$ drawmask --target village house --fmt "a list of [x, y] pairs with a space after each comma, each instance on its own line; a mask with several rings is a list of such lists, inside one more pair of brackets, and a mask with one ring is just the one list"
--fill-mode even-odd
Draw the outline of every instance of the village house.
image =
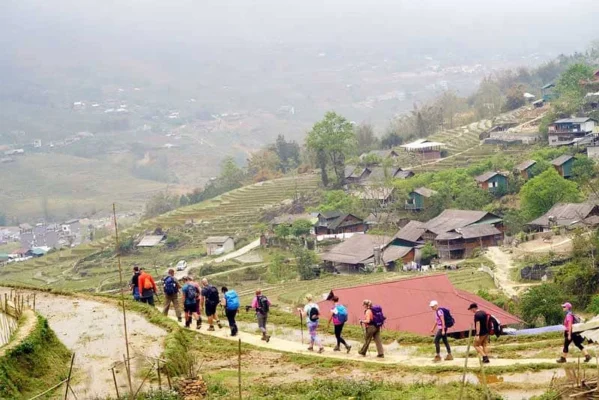
[[549, 102], [553, 100], [555, 97], [555, 84], [556, 83], [552, 82], [545, 85], [541, 88], [542, 92], [542, 98], [545, 102]]
[[416, 211], [420, 211], [426, 209], [430, 204], [430, 198], [438, 193], [433, 190], [424, 187], [420, 187], [415, 189], [408, 194], [408, 199], [406, 200], [405, 207], [406, 210]]
[[273, 228], [280, 225], [286, 225], [291, 226], [295, 222], [299, 220], [305, 220], [309, 221], [314, 225], [317, 221], [317, 217], [313, 216], [314, 215], [303, 213], [305, 214], [285, 214], [278, 216], [274, 217], [270, 222], [270, 224]]
[[364, 167], [350, 166], [349, 165], [345, 167], [345, 182], [348, 184], [357, 184], [368, 177], [372, 171], [368, 168]]
[[503, 174], [495, 171], [490, 171], [476, 177], [474, 177], [479, 187], [485, 190], [488, 190], [492, 192], [499, 190], [506, 190], [508, 185], [508, 181], [507, 177]]
[[75, 219], [64, 222], [62, 225], [61, 223], [61, 228], [64, 235], [78, 237], [81, 235], [81, 224], [79, 220], [78, 219]]
[[361, 160], [359, 161], [364, 161], [370, 158], [378, 159], [378, 160], [382, 161], [386, 159], [394, 159], [398, 157], [399, 155], [395, 150], [391, 149], [389, 150], [375, 150], [365, 153], [361, 154], [359, 158]]
[[400, 146], [406, 151], [416, 155], [422, 160], [435, 160], [441, 158], [441, 151], [444, 146], [444, 143], [437, 142], [431, 141], [427, 139], [419, 139], [408, 144]]
[[510, 129], [518, 125], [518, 123], [514, 122], [504, 122], [506, 123], [497, 124], [493, 126], [489, 129], [480, 133], [479, 135], [479, 139], [481, 140], [486, 139], [491, 137], [491, 134], [496, 133], [502, 133], [506, 132]]
[[58, 225], [52, 224], [39, 223], [38, 225], [32, 226], [28, 224], [22, 224], [19, 226], [20, 230], [20, 239], [21, 247], [29, 250], [35, 247], [42, 247], [55, 248], [58, 246], [60, 238], [60, 230]]
[[166, 236], [162, 234], [157, 234], [152, 235], [146, 235], [142, 237], [142, 238], [137, 245], [137, 247], [143, 247], [141, 248], [150, 247], [155, 247], [161, 245], [166, 238]]
[[549, 145], [551, 146], [570, 145], [580, 143], [585, 137], [593, 135], [594, 130], [597, 123], [595, 119], [587, 117], [579, 117], [577, 118], [571, 118], [559, 119], [549, 126], [548, 135]]
[[208, 237], [205, 241], [206, 248], [208, 256], [216, 255], [220, 255], [234, 250], [235, 246], [234, 239], [229, 236], [215, 236], [213, 237]]
[[569, 155], [563, 155], [551, 161], [551, 163], [557, 171], [561, 177], [568, 179], [572, 176], [572, 167], [575, 160], [573, 156]]
[[358, 272], [366, 266], [373, 265], [383, 265], [388, 267], [392, 267], [397, 264], [406, 264], [414, 260], [415, 254], [415, 248], [408, 246], [401, 246], [391, 245], [393, 237], [372, 235], [364, 234], [366, 235], [355, 235], [330, 249], [320, 257], [321, 259], [338, 270], [345, 269], [349, 272]]
[[476, 249], [482, 249], [493, 246], [497, 246], [501, 244], [503, 240], [503, 233], [493, 225], [487, 224], [481, 225], [473, 225], [460, 228], [456, 228], [444, 233], [440, 234], [435, 237], [435, 247], [439, 253], [439, 257], [443, 259], [459, 259], [470, 256]]
[[534, 160], [527, 160], [515, 166], [515, 170], [520, 177], [524, 180], [526, 181], [532, 178], [533, 177], [532, 172], [534, 166], [538, 163]]
[[391, 187], [380, 186], [363, 186], [358, 189], [350, 192], [351, 195], [369, 204], [374, 204], [379, 207], [384, 208], [391, 204], [394, 200], [394, 196], [395, 188]]
[[588, 203], [557, 203], [546, 213], [542, 216], [528, 223], [527, 226], [534, 231], [548, 231], [555, 227], [561, 227], [568, 228], [578, 226], [582, 226], [595, 227], [599, 225], [599, 205]]
[[[455, 319], [455, 324], [450, 330], [452, 336], [465, 337], [471, 329], [472, 315], [468, 308], [471, 303], [477, 303], [482, 309], [498, 318], [502, 324], [507, 326], [523, 323], [520, 319], [510, 314], [494, 304], [483, 299], [473, 294], [454, 287], [446, 274], [434, 274], [375, 284], [369, 284], [347, 288], [333, 289], [325, 300], [319, 302], [322, 320], [329, 320], [331, 306], [328, 301], [334, 295], [340, 297], [348, 310], [362, 310], [362, 301], [366, 298], [381, 306], [385, 312], [386, 317], [385, 328], [396, 331], [407, 332], [418, 335], [429, 336], [432, 322], [429, 304], [432, 299], [436, 300], [442, 305], [450, 310]], [[354, 312], [349, 314], [348, 324], [359, 325], [361, 317], [361, 312]]]
[[315, 227], [316, 235], [333, 235], [349, 233], [364, 233], [367, 228], [365, 222], [361, 219], [351, 214], [337, 211], [327, 212], [319, 213], [317, 217], [318, 219]]

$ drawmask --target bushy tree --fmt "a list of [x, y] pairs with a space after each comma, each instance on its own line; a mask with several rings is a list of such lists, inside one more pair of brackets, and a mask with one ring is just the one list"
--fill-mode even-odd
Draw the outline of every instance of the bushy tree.
[[432, 259], [438, 255], [438, 253], [434, 246], [430, 243], [426, 243], [421, 250], [421, 263], [425, 265], [430, 263]]
[[248, 172], [253, 178], [254, 183], [273, 179], [280, 176], [279, 170], [280, 166], [280, 162], [279, 158], [275, 152], [266, 149], [262, 149], [252, 154], [251, 155], [248, 161]]
[[[352, 150], [355, 144], [355, 138], [352, 124], [343, 117], [333, 112], [327, 112], [323, 120], [316, 123], [308, 134], [306, 140], [306, 144], [309, 149], [318, 154], [320, 167], [325, 167], [330, 165], [333, 169], [336, 177], [336, 186], [342, 186], [345, 178], [345, 160], [347, 156]], [[323, 177], [323, 184], [328, 186], [328, 180]]]
[[309, 234], [313, 226], [313, 224], [308, 220], [303, 219], [299, 219], [299, 220], [294, 221], [291, 227], [290, 231], [291, 235], [295, 236], [296, 237], [300, 237], [305, 236]]
[[381, 140], [381, 146], [386, 149], [391, 149], [395, 147], [399, 146], [403, 143], [403, 139], [400, 135], [400, 134], [395, 131], [391, 130], [388, 130]]
[[541, 317], [547, 325], [555, 325], [559, 324], [563, 321], [564, 315], [561, 306], [567, 299], [562, 288], [556, 284], [550, 283], [544, 283], [544, 284], [530, 288], [522, 295], [520, 305], [522, 317], [528, 324], [536, 325]]
[[284, 173], [300, 164], [300, 147], [298, 143], [294, 141], [286, 141], [284, 135], [278, 135], [275, 143], [273, 147], [274, 151], [278, 157], [279, 161], [279, 169]]
[[588, 183], [590, 180], [596, 176], [595, 162], [591, 159], [587, 157], [583, 156], [577, 156], [573, 163], [572, 170], [572, 178], [580, 184]]
[[583, 259], [570, 262], [560, 268], [555, 275], [554, 282], [559, 286], [563, 293], [567, 294], [571, 297], [570, 301], [577, 304], [582, 307], [586, 306], [590, 300], [591, 296], [596, 292], [599, 280], [599, 272], [589, 259]]
[[283, 239], [289, 236], [291, 231], [289, 225], [285, 224], [280, 224], [275, 227], [274, 232], [277, 238]]
[[350, 195], [342, 190], [333, 190], [324, 192], [324, 197], [322, 202], [318, 207], [318, 211], [323, 212], [333, 211], [337, 211], [349, 213], [355, 212], [359, 205], [356, 197]]
[[314, 269], [318, 262], [318, 258], [315, 252], [307, 249], [301, 246], [296, 246], [293, 250], [294, 255], [298, 274], [301, 280], [307, 280], [314, 279], [316, 276]]
[[554, 168], [551, 168], [533, 178], [523, 185], [520, 191], [521, 208], [526, 216], [531, 219], [537, 218], [548, 211], [552, 206], [559, 202], [576, 202], [581, 200], [581, 194], [576, 183], [563, 179]]
[[145, 206], [144, 218], [151, 218], [163, 214], [172, 210], [176, 208], [179, 202], [179, 197], [171, 195], [167, 192], [159, 192], [152, 196]]
[[524, 97], [524, 89], [522, 85], [515, 85], [508, 90], [506, 94], [506, 99], [504, 105], [504, 110], [509, 111], [514, 110], [523, 106], [527, 103]]
[[556, 91], [559, 97], [555, 105], [557, 111], [564, 114], [571, 114], [580, 110], [582, 106], [585, 94], [586, 94], [585, 89], [580, 83], [591, 78], [593, 75], [593, 68], [588, 65], [579, 63], [571, 65], [565, 72], [564, 70], [556, 84]]
[[357, 147], [357, 153], [360, 154], [373, 150], [377, 148], [379, 144], [378, 138], [374, 135], [374, 130], [371, 124], [367, 123], [363, 123], [354, 127], [355, 137]]

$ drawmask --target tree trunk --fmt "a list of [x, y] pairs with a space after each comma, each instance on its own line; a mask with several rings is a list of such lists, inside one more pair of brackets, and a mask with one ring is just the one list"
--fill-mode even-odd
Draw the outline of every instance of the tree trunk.
[[326, 154], [324, 150], [319, 150], [317, 154], [317, 159], [318, 165], [321, 170], [321, 177], [324, 187], [328, 187], [329, 183], [329, 179], [328, 177], [326, 167], [327, 169], [327, 159]]

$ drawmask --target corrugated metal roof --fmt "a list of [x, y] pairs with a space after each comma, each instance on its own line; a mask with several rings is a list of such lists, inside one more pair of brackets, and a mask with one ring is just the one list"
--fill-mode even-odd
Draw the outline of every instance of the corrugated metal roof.
[[559, 157], [558, 157], [551, 161], [551, 164], [555, 166], [560, 166], [562, 165], [571, 159], [575, 158], [574, 157], [570, 155], [563, 155]]
[[437, 191], [424, 187], [420, 187], [413, 190], [413, 192], [421, 195], [428, 198], [438, 193]]
[[391, 237], [374, 235], [357, 234], [330, 249], [329, 251], [321, 256], [323, 260], [327, 261], [351, 264], [357, 264], [362, 263], [373, 256], [375, 247], [379, 247], [382, 248], [388, 245], [392, 239]]
[[436, 234], [444, 233], [455, 229], [464, 227], [478, 222], [487, 216], [498, 217], [492, 214], [482, 211], [468, 210], [446, 209], [438, 216], [428, 221], [425, 225], [427, 229]]
[[596, 121], [595, 119], [588, 117], [578, 117], [574, 118], [568, 118], [560, 119], [554, 122], [555, 123], [584, 123], [590, 120]]
[[157, 245], [164, 239], [164, 235], [145, 235], [138, 244], [137, 247], [152, 247]]
[[519, 171], [523, 171], [527, 169], [536, 164], [536, 161], [534, 160], [527, 160], [517, 165], [516, 168]]
[[229, 236], [211, 236], [213, 237], [208, 237], [205, 241], [206, 244], [223, 244], [229, 239], [233, 239]]
[[498, 172], [494, 171], [490, 171], [475, 177], [475, 180], [478, 182], [485, 182], [497, 175], [502, 175]]
[[384, 263], [388, 263], [393, 262], [402, 258], [408, 254], [413, 250], [413, 247], [399, 246], [391, 245], [384, 249], [382, 256]]
[[555, 224], [559, 226], [568, 226], [578, 221], [586, 220], [592, 212], [599, 213], [599, 206], [588, 203], [557, 203], [546, 213], [542, 216], [528, 223], [528, 225], [546, 227], [550, 227], [549, 218], [551, 216], [555, 218]]
[[[473, 315], [468, 309], [470, 303], [474, 302], [478, 303], [480, 309], [495, 315], [503, 325], [511, 325], [521, 323], [522, 321], [491, 303], [473, 294], [455, 289], [445, 274], [439, 274], [399, 280], [390, 282], [339, 289], [332, 288], [333, 292], [340, 298], [340, 303], [347, 307], [349, 314], [348, 324], [358, 324], [363, 315], [362, 303], [365, 298], [382, 307], [387, 319], [385, 329], [409, 332], [422, 335], [430, 335], [430, 330], [435, 320], [434, 312], [430, 309], [429, 304], [432, 299], [438, 301], [440, 306], [449, 308], [455, 319], [455, 325], [448, 332], [460, 332], [469, 330], [473, 322]], [[319, 305], [324, 318], [329, 319], [332, 302], [320, 301]]]
[[417, 221], [409, 221], [407, 225], [400, 229], [400, 231], [393, 237], [395, 238], [412, 242], [418, 242], [426, 230], [425, 224], [421, 222]]

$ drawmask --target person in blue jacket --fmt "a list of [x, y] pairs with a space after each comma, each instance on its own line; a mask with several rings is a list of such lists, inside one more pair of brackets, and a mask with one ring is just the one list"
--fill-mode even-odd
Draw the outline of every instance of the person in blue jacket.
[[236, 336], [238, 332], [238, 328], [236, 324], [235, 318], [239, 308], [240, 304], [238, 295], [235, 290], [230, 290], [226, 287], [224, 285], [221, 289], [223, 296], [221, 303], [225, 309], [225, 314], [228, 320], [229, 325], [231, 332], [231, 336]]

